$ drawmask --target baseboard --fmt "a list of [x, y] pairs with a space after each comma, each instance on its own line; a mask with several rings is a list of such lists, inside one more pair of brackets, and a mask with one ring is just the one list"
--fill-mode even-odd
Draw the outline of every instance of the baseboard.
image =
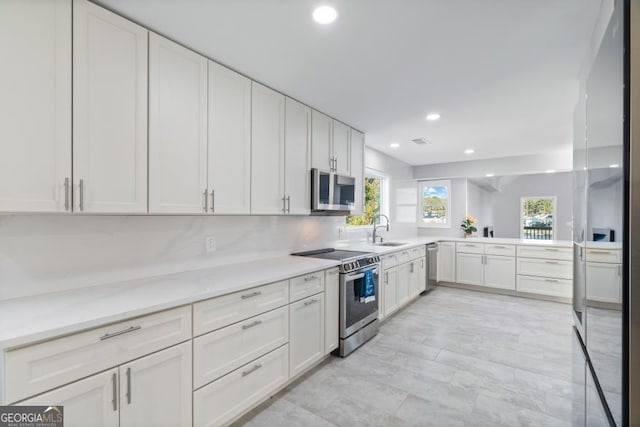
[[485, 293], [497, 294], [521, 297], [532, 299], [548, 301], [569, 304], [573, 303], [571, 298], [570, 298], [522, 292], [511, 290], [471, 285], [449, 282], [440, 282], [439, 286], [463, 289], [468, 290]]

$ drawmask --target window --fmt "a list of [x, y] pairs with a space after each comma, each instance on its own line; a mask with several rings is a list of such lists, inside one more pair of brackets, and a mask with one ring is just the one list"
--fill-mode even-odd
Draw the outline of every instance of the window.
[[386, 191], [387, 180], [382, 176], [369, 173], [365, 175], [364, 182], [364, 189], [365, 193], [364, 198], [364, 215], [351, 215], [346, 217], [346, 224], [349, 226], [355, 226], [370, 225], [373, 219], [378, 217], [380, 213], [386, 213], [384, 196]]
[[419, 196], [421, 199], [421, 208], [419, 211], [419, 217], [418, 222], [421, 227], [430, 227], [451, 228], [451, 206], [450, 181], [446, 181], [422, 181], [418, 183]]
[[553, 240], [554, 236], [554, 228], [556, 197], [523, 197], [521, 200], [521, 238], [525, 239], [548, 240]]

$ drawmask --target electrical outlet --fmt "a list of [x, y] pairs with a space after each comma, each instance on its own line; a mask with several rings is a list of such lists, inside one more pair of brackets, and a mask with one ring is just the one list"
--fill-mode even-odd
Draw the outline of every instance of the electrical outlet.
[[208, 253], [215, 252], [216, 250], [216, 240], [214, 236], [207, 236], [205, 239], [206, 248], [206, 252]]

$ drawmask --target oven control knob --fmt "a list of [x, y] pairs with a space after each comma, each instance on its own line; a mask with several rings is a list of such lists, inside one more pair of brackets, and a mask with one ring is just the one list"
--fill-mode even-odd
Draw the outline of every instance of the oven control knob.
[[349, 270], [353, 270], [354, 266], [353, 267], [353, 263], [347, 263], [346, 268]]

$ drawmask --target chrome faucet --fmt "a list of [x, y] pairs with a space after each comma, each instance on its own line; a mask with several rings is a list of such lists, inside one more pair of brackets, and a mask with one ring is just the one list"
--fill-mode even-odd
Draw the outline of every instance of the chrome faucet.
[[[375, 219], [384, 217], [386, 220], [386, 231], [388, 232], [390, 229], [390, 222], [389, 217], [383, 214], [380, 214], [376, 217], [372, 218], [372, 225], [374, 225], [374, 227], [372, 237], [372, 243], [376, 244], [376, 237], [377, 229], [380, 227], [384, 227], [381, 225], [375, 225]], [[381, 237], [381, 241], [382, 243], [382, 239]]]

